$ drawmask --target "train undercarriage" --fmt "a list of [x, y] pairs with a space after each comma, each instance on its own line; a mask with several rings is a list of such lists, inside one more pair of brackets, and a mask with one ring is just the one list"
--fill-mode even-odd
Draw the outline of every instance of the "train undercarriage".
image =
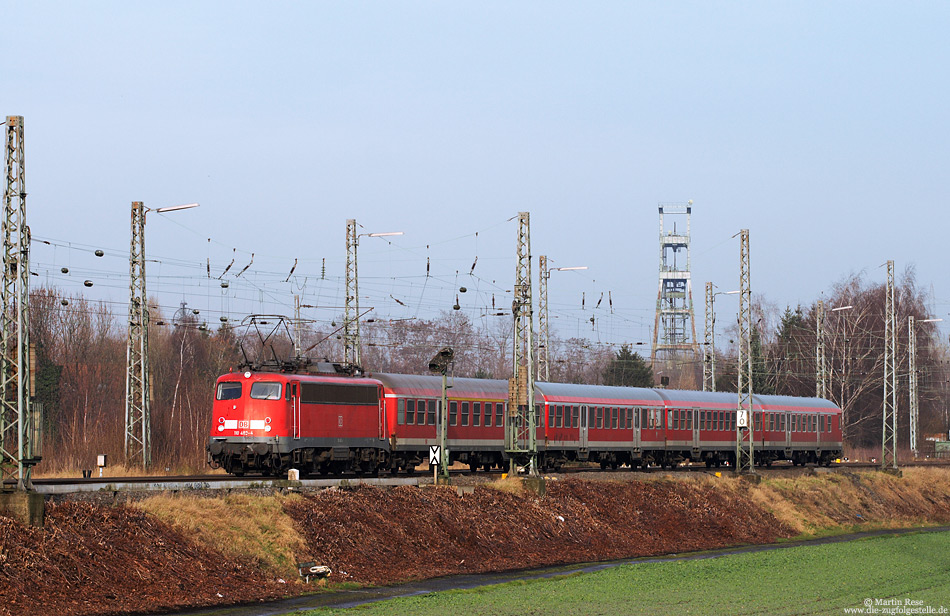
[[[208, 461], [212, 468], [221, 468], [233, 475], [285, 476], [290, 469], [299, 469], [304, 476], [331, 476], [354, 473], [359, 476], [375, 476], [381, 473], [394, 474], [399, 473], [414, 474], [416, 467], [423, 462], [426, 452], [407, 450], [391, 451], [383, 447], [304, 447], [282, 452], [266, 443], [240, 443], [213, 441], [208, 447]], [[649, 450], [637, 451], [549, 449], [538, 453], [538, 466], [544, 472], [557, 472], [567, 465], [595, 463], [605, 470], [622, 468], [639, 469], [655, 468], [672, 469], [683, 463], [705, 463], [706, 468], [735, 467], [735, 450]], [[789, 461], [795, 466], [815, 465], [828, 466], [841, 455], [841, 451], [803, 450], [780, 450], [755, 450], [756, 466], [769, 467], [775, 462]], [[482, 450], [478, 451], [450, 451], [450, 462], [468, 465], [470, 472], [507, 469], [508, 459], [501, 451]]]

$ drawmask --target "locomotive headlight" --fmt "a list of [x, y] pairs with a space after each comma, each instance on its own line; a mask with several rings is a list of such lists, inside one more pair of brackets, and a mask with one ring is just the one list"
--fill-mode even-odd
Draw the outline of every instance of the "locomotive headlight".
[[223, 424], [225, 421], [224, 417], [222, 415], [218, 420], [220, 424]]
[[271, 418], [266, 416], [265, 421], [266, 424], [270, 424], [271, 422]]
[[220, 424], [217, 428], [217, 429], [219, 432], [223, 432], [224, 431], [224, 427], [223, 424]]
[[272, 426], [268, 424], [269, 425], [265, 425], [264, 430], [266, 432], [270, 432], [272, 428]]

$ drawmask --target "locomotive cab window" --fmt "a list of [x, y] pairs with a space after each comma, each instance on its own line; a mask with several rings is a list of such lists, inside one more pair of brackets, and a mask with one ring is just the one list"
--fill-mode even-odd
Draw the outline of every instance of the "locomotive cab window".
[[251, 387], [250, 396], [252, 399], [271, 400], [279, 400], [281, 397], [281, 384], [276, 382], [264, 382], [263, 381], [253, 383]]
[[231, 400], [240, 399], [242, 392], [242, 384], [239, 382], [222, 382], [218, 384], [216, 395], [216, 400]]

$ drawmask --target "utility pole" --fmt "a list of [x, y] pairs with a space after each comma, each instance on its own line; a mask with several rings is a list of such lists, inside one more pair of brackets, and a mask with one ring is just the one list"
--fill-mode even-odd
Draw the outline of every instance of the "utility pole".
[[915, 316], [911, 315], [908, 318], [908, 326], [909, 342], [908, 346], [909, 362], [910, 443], [910, 448], [914, 457], [917, 458], [919, 454], [919, 415], [917, 353], [917, 336], [916, 331], [917, 323], [943, 322], [943, 318], [934, 318], [915, 321]]
[[558, 267], [548, 267], [548, 258], [543, 254], [539, 259], [539, 336], [540, 340], [537, 367], [537, 376], [546, 382], [550, 381], [549, 356], [550, 339], [549, 334], [548, 283], [552, 271], [568, 271], [587, 270], [588, 266]]
[[547, 265], [547, 256], [542, 254], [539, 259], [539, 331], [540, 345], [537, 366], [538, 364], [537, 375], [546, 382], [550, 380], [549, 357], [549, 337], [548, 320], [549, 316], [548, 307], [547, 282], [550, 276]]
[[130, 283], [130, 296], [128, 320], [126, 386], [125, 425], [125, 453], [127, 465], [136, 465], [140, 462], [146, 470], [151, 464], [151, 444], [150, 401], [151, 395], [149, 357], [149, 314], [146, 287], [145, 244], [145, 230], [146, 214], [150, 211], [161, 213], [198, 207], [199, 203], [193, 203], [152, 209], [146, 208], [142, 202], [131, 202]]
[[295, 308], [294, 333], [294, 350], [295, 358], [299, 359], [301, 355], [301, 322], [300, 313], [301, 305], [300, 296], [295, 294], [294, 296]]
[[885, 339], [883, 401], [883, 412], [881, 470], [886, 470], [889, 464], [893, 470], [898, 470], [897, 457], [896, 373], [895, 368], [896, 344], [896, 327], [894, 289], [894, 260], [887, 260], [887, 276], [885, 322]]
[[33, 383], [31, 376], [31, 349], [29, 339], [29, 264], [30, 230], [26, 223], [25, 155], [23, 116], [6, 116], [6, 179], [4, 195], [4, 232], [2, 303], [0, 318], [0, 407], [0, 482], [8, 478], [16, 478], [18, 491], [32, 490], [32, 466], [39, 462], [41, 455], [41, 422], [32, 405]]
[[916, 348], [915, 316], [911, 315], [908, 318], [908, 344], [909, 366], [909, 384], [910, 448], [915, 460], [918, 455], [918, 386], [916, 360], [917, 353]]
[[148, 333], [149, 317], [145, 277], [145, 223], [146, 209], [141, 201], [131, 203], [130, 284], [130, 296], [128, 320], [125, 434], [125, 456], [128, 464], [136, 465], [140, 462], [144, 468], [149, 468], [151, 461], [149, 360], [148, 353]]
[[740, 289], [739, 330], [738, 401], [736, 431], [736, 474], [754, 473], [754, 426], [751, 342], [751, 300], [750, 275], [749, 232], [743, 228], [740, 232]]
[[826, 398], [827, 391], [826, 386], [827, 373], [826, 370], [826, 357], [824, 333], [825, 310], [822, 300], [818, 300], [816, 310], [816, 398]]
[[359, 320], [361, 316], [359, 305], [357, 255], [358, 239], [363, 236], [371, 237], [401, 236], [404, 232], [383, 232], [358, 234], [356, 219], [347, 219], [346, 241], [347, 255], [345, 280], [346, 288], [345, 308], [343, 330], [344, 364], [353, 366], [362, 367], [360, 331]]
[[515, 476], [519, 462], [523, 462], [532, 476], [537, 475], [536, 413], [534, 404], [533, 343], [533, 309], [531, 289], [530, 218], [529, 212], [520, 212], [518, 218], [517, 259], [512, 308], [514, 324], [513, 349], [513, 374], [509, 381], [509, 397], [506, 427], [506, 451], [510, 459], [510, 473]]
[[714, 337], [714, 295], [712, 282], [706, 282], [705, 287], [705, 325], [704, 358], [703, 367], [704, 371], [703, 386], [703, 391], [715, 391], [715, 360]]
[[344, 364], [361, 366], [360, 347], [358, 281], [357, 268], [357, 240], [356, 219], [348, 219], [346, 225], [346, 247], [347, 251], [346, 264], [346, 292], [343, 330]]

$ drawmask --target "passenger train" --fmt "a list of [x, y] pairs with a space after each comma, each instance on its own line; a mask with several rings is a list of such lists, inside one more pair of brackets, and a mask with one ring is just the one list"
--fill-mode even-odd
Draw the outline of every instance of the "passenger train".
[[[225, 374], [216, 381], [208, 455], [210, 465], [238, 476], [248, 473], [278, 476], [295, 467], [305, 474], [412, 472], [427, 457], [429, 446], [438, 444], [438, 428], [441, 418], [441, 376], [388, 374], [346, 375], [337, 364], [316, 363], [303, 372], [255, 370]], [[661, 466], [669, 468], [686, 461], [713, 467], [735, 464], [737, 394], [730, 393], [536, 382], [538, 465], [543, 469], [557, 469], [566, 463], [593, 462], [604, 468]], [[754, 394], [753, 407], [755, 462], [761, 466], [786, 459], [797, 465], [812, 463], [827, 466], [842, 453], [841, 409], [826, 399]], [[451, 462], [467, 464], [472, 471], [506, 467], [504, 428], [507, 411], [508, 381], [495, 379], [454, 378], [449, 380], [447, 445]]]

